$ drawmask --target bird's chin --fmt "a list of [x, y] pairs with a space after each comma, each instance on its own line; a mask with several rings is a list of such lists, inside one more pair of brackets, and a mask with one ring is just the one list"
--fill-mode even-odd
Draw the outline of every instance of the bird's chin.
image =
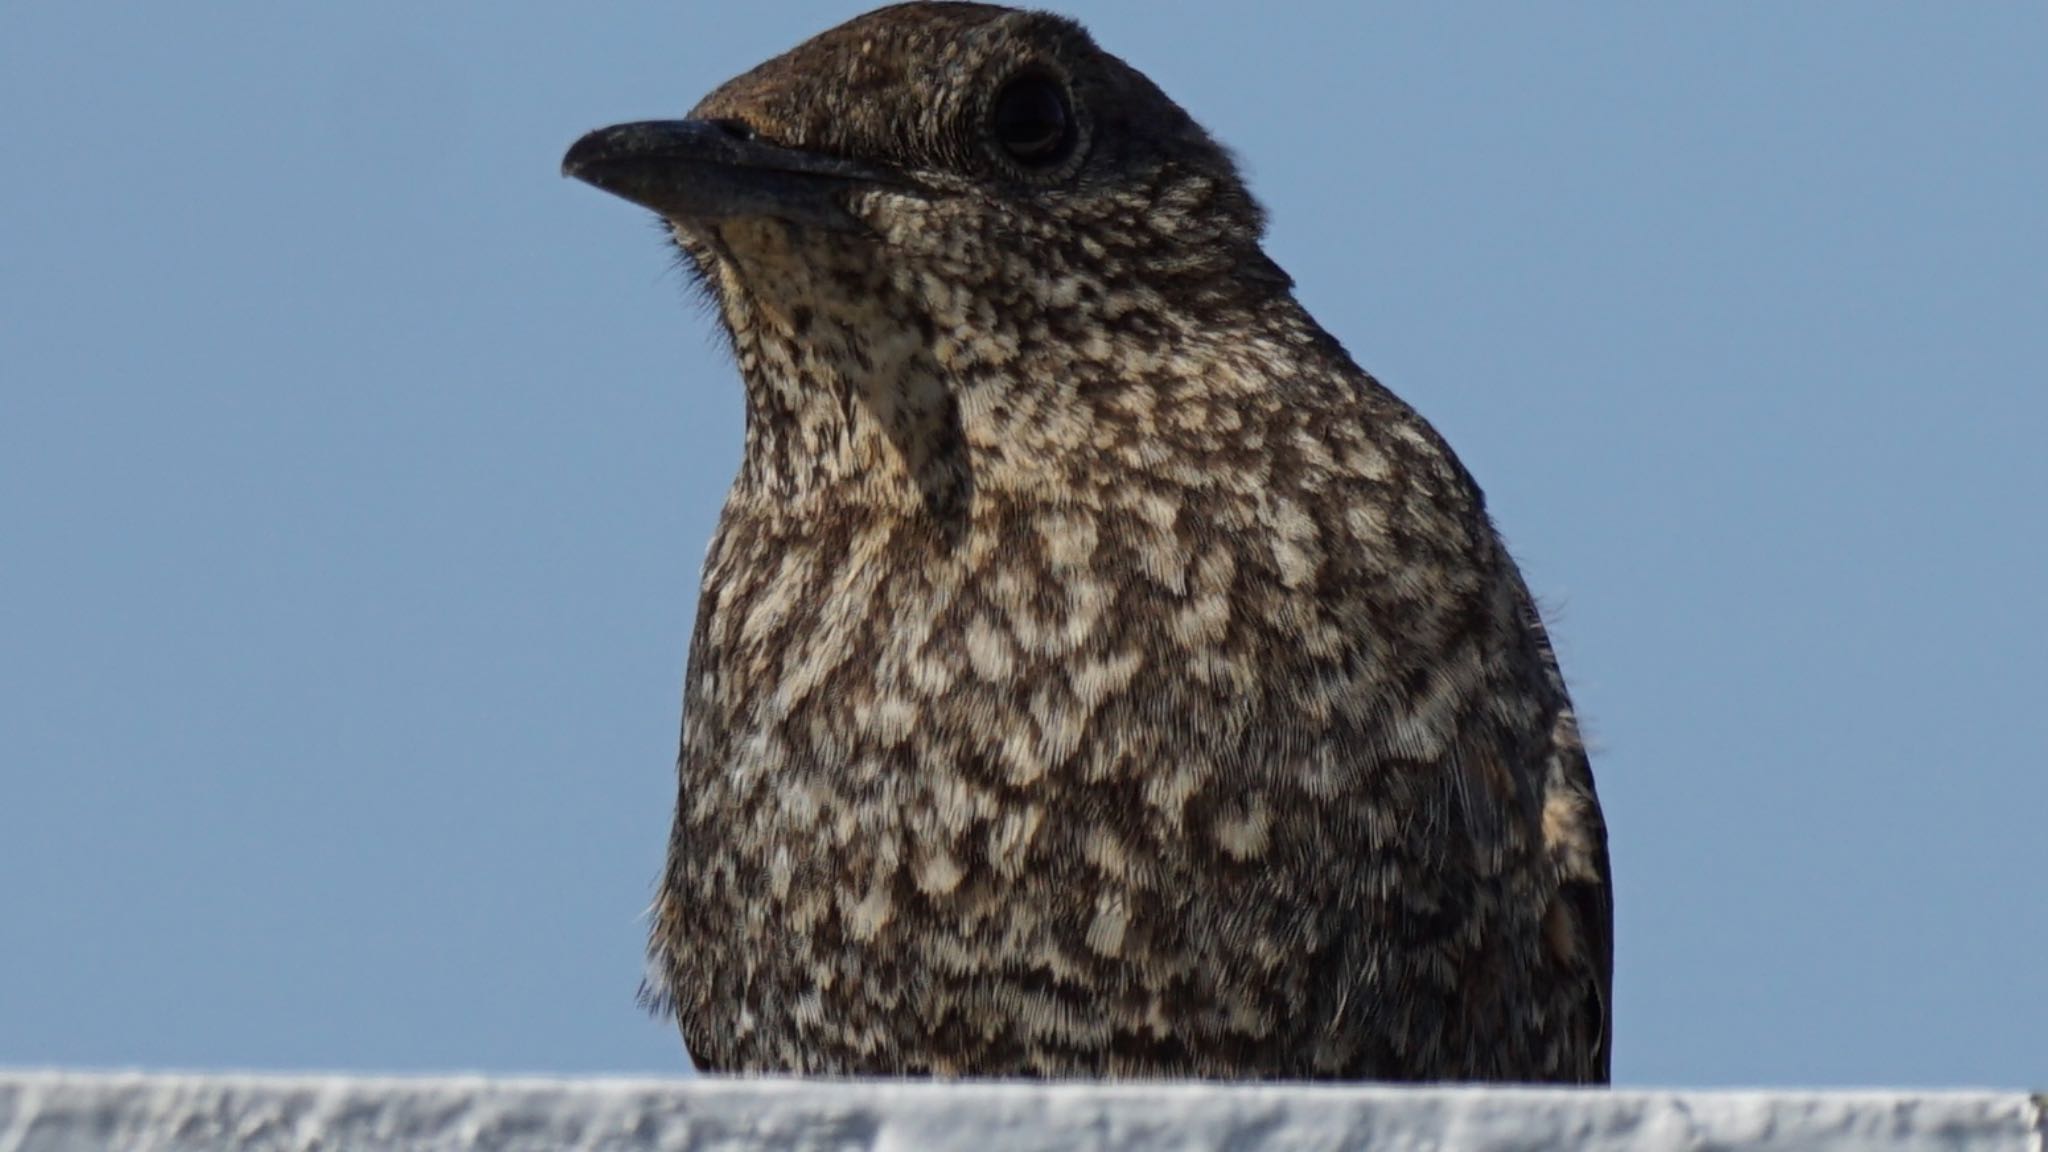
[[721, 236], [717, 222], [691, 218], [673, 218], [663, 217], [662, 223], [680, 250], [700, 266], [720, 258], [730, 259], [733, 255]]

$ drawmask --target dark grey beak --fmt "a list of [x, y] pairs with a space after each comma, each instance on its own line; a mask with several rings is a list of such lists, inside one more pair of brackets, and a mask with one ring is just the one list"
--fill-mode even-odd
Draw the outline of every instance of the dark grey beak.
[[902, 183], [890, 172], [870, 165], [761, 142], [742, 126], [722, 121], [689, 120], [628, 123], [595, 130], [576, 141], [563, 158], [563, 173], [680, 222], [764, 216], [828, 230], [859, 230], [862, 226], [844, 208], [846, 192], [861, 185]]

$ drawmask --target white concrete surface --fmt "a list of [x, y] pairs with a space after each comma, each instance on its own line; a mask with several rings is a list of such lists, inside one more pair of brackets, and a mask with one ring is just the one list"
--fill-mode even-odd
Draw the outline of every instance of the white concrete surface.
[[1645, 1149], [1784, 1150], [1986, 1150], [2043, 1152], [2042, 1099], [2016, 1092], [1640, 1092], [1292, 1086], [952, 1084], [759, 1080], [670, 1081], [242, 1076], [0, 1071], [0, 1152], [394, 1149], [511, 1152], [778, 1150], [929, 1152], [1206, 1149], [1251, 1152], [1340, 1149], [1464, 1152]]

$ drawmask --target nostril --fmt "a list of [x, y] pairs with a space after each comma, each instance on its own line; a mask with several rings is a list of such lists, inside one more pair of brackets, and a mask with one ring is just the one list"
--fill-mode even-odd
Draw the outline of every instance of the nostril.
[[731, 119], [714, 119], [709, 122], [728, 137], [744, 142], [753, 141], [758, 135], [751, 126], [742, 121]]

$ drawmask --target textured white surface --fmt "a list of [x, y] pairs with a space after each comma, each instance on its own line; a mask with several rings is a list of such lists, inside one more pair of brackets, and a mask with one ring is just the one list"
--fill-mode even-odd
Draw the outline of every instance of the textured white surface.
[[1968, 1149], [2043, 1152], [2040, 1100], [2016, 1093], [1771, 1092], [1685, 1093], [1464, 1089], [876, 1083], [832, 1081], [402, 1079], [0, 1072], [0, 1152], [342, 1149], [615, 1150], [971, 1150], [975, 1152], [1070, 1149], [1365, 1150], [1717, 1149], [1726, 1150]]

